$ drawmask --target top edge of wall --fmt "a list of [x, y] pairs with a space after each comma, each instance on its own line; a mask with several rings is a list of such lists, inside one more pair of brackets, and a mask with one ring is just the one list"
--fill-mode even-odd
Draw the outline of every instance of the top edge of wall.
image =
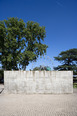
[[[21, 71], [21, 72], [36, 72], [36, 71], [23, 71], [23, 70], [14, 70], [12, 71], [12, 70], [5, 70], [4, 72], [10, 71], [10, 72], [13, 72], [13, 71], [19, 71], [20, 72]], [[46, 71], [46, 72], [53, 72], [54, 71], [54, 72], [74, 72], [71, 70], [70, 71], [55, 71], [55, 70], [52, 70], [52, 71]], [[37, 71], [37, 72], [43, 72], [43, 71]], [[45, 71], [45, 70], [44, 70]]]

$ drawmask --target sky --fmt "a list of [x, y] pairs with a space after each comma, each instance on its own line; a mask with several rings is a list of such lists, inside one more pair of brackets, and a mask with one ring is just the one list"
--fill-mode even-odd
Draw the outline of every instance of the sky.
[[28, 21], [32, 21], [37, 22], [41, 25], [39, 26], [45, 26], [46, 32], [46, 38], [44, 40], [44, 44], [48, 45], [47, 53], [46, 53], [45, 57], [39, 58], [38, 57], [37, 62], [30, 63], [28, 67], [27, 65], [27, 70], [28, 70], [40, 65], [49, 65], [53, 71], [53, 66], [55, 66], [59, 65], [59, 62], [55, 61], [54, 58], [56, 56], [62, 51], [68, 50], [73, 48], [77, 48], [77, 0], [0, 0], [0, 20], [3, 20], [8, 18], [9, 17], [17, 17], [23, 19], [25, 23]]

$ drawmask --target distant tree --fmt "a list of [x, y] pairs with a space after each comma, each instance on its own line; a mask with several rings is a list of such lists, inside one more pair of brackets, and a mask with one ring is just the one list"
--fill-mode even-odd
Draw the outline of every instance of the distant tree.
[[40, 67], [36, 67], [32, 70], [35, 71], [39, 71], [40, 69]]
[[40, 65], [40, 67], [36, 67], [32, 70], [35, 71], [41, 71], [45, 70], [46, 71], [50, 71], [52, 69], [48, 66], [44, 66]]
[[56, 58], [54, 59], [60, 62], [61, 63], [63, 64], [61, 65], [60, 65], [54, 68], [56, 70], [73, 70], [74, 74], [77, 74], [77, 48], [73, 48], [75, 49], [70, 49], [66, 51], [62, 51], [57, 57], [53, 57]]
[[39, 26], [39, 24], [35, 22], [31, 21], [29, 21], [25, 24], [23, 20], [21, 19], [16, 18], [12, 17], [14, 18], [8, 18], [8, 20], [6, 20], [0, 21], [0, 63], [2, 64], [2, 68], [5, 70], [19, 70], [17, 69], [21, 67], [21, 69], [25, 70], [27, 65], [32, 61], [37, 60], [38, 56], [40, 55], [40, 56], [45, 54], [46, 52], [46, 50], [48, 46], [44, 44], [42, 44], [42, 42], [46, 36], [46, 34], [45, 27], [41, 26]]

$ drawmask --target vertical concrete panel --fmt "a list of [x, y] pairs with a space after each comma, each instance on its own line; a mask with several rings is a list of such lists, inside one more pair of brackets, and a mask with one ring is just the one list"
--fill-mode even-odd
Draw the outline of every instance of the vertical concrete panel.
[[73, 72], [71, 71], [4, 71], [4, 80], [5, 92], [14, 93], [31, 93], [29, 94], [36, 93], [73, 93]]

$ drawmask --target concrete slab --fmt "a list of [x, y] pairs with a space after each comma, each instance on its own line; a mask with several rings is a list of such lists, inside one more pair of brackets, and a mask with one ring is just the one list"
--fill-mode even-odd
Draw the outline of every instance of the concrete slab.
[[65, 93], [73, 93], [73, 71], [4, 71], [4, 78], [5, 88], [5, 92], [10, 93], [20, 93], [31, 94], [40, 93], [45, 94], [43, 93], [48, 94], [48, 93], [51, 94], [49, 93], [57, 94], [62, 93], [60, 94]]

